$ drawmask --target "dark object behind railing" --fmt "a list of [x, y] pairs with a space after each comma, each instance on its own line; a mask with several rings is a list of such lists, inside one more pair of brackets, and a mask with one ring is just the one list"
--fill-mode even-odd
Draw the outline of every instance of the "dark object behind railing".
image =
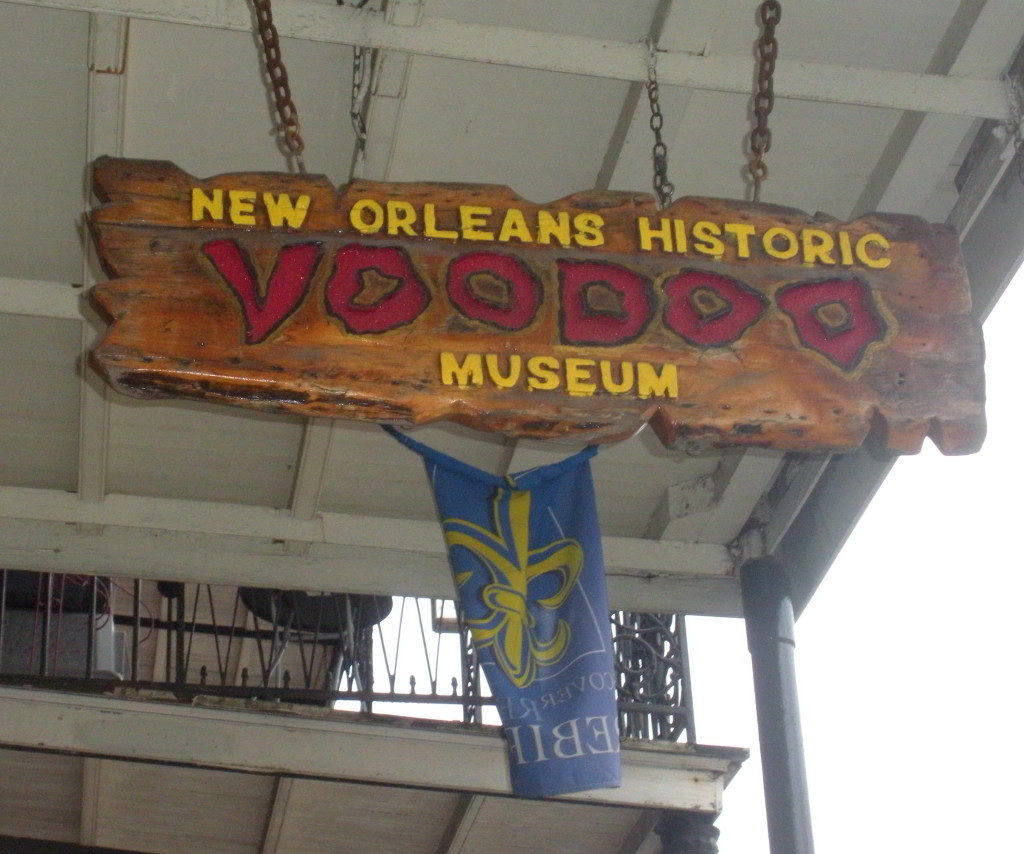
[[[0, 682], [44, 685], [82, 691], [104, 691], [116, 686], [171, 691], [184, 700], [205, 695], [346, 707], [371, 712], [388, 703], [387, 713], [433, 717], [446, 706], [459, 709], [443, 716], [473, 723], [497, 721], [472, 645], [465, 625], [452, 602], [383, 597], [116, 579], [75, 579], [75, 597], [29, 595], [28, 590], [61, 589], [69, 577], [3, 572], [0, 581]], [[684, 622], [681, 615], [617, 613], [611, 615], [618, 686], [620, 735], [624, 738], [695, 741]], [[14, 656], [11, 645], [13, 624], [28, 621], [37, 628], [20, 634], [22, 654]]]
[[113, 676], [116, 638], [112, 624], [97, 621], [96, 615], [103, 613], [109, 593], [109, 579], [97, 577], [37, 573], [26, 571], [0, 571], [0, 673], [46, 676]]

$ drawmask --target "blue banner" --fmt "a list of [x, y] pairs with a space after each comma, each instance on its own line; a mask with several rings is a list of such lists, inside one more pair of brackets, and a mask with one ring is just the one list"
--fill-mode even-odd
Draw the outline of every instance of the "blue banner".
[[597, 450], [591, 447], [561, 462], [501, 478], [482, 471], [425, 446], [387, 427], [398, 440], [423, 456], [435, 496], [455, 583], [478, 657], [499, 710], [507, 747], [513, 793], [521, 797], [539, 797], [620, 785], [619, 741], [617, 727], [616, 685], [601, 543], [589, 461]]

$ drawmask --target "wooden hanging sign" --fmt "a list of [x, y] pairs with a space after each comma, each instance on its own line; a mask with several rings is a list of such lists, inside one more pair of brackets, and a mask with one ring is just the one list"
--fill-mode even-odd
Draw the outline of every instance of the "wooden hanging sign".
[[92, 363], [115, 388], [135, 396], [181, 396], [263, 409], [409, 425], [446, 419], [513, 436], [608, 441], [627, 437], [649, 420], [665, 445], [758, 446], [801, 451], [852, 450], [874, 429], [893, 452], [916, 452], [928, 434], [945, 453], [966, 453], [979, 447], [984, 433], [981, 333], [971, 315], [968, 287], [954, 232], [913, 217], [875, 214], [845, 223], [774, 206], [686, 197], [660, 212], [647, 194], [585, 192], [545, 204], [530, 203], [502, 186], [353, 182], [338, 191], [324, 178], [248, 172], [197, 180], [168, 162], [100, 158], [94, 165], [94, 189], [103, 203], [89, 218], [102, 263], [114, 280], [92, 288], [91, 297], [112, 325], [92, 353]]

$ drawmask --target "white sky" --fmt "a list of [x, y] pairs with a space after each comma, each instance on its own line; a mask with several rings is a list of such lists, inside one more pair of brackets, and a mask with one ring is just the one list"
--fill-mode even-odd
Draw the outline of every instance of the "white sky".
[[[979, 455], [943, 458], [928, 442], [920, 456], [902, 458], [875, 498], [796, 626], [799, 690], [816, 849], [827, 854], [1020, 852], [1021, 769], [1024, 762], [1020, 725], [1024, 639], [1024, 555], [1013, 539], [1022, 519], [1024, 479], [1020, 433], [1024, 420], [1024, 369], [1020, 364], [1020, 318], [1024, 317], [1024, 273], [1019, 272], [985, 326], [989, 435]], [[688, 619], [699, 742], [752, 747], [752, 757], [725, 793], [719, 844], [725, 854], [768, 854], [747, 646], [741, 620]]]

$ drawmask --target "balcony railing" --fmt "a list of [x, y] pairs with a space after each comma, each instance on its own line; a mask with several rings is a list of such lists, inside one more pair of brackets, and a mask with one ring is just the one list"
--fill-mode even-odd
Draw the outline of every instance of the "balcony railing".
[[[133, 579], [46, 574], [0, 570], [0, 683], [51, 687], [90, 692], [130, 688], [169, 691], [185, 702], [202, 695], [257, 699], [351, 709], [369, 713], [437, 718], [475, 723], [498, 723], [497, 714], [460, 615], [452, 601], [335, 593], [318, 593]], [[617, 678], [620, 734], [625, 738], [695, 741], [684, 622], [682, 615], [611, 613]]]

